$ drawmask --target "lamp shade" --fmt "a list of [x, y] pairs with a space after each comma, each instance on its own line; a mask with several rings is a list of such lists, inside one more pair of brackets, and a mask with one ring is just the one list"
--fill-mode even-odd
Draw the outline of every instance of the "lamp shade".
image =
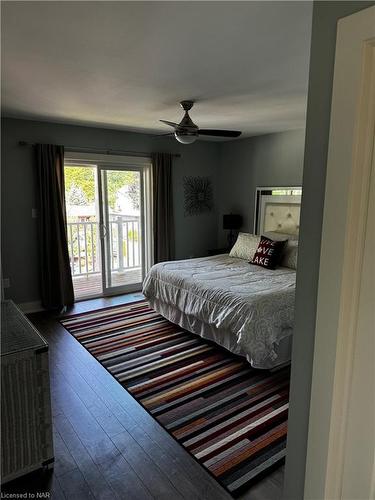
[[231, 230], [238, 229], [241, 227], [242, 221], [242, 217], [241, 215], [233, 214], [225, 214], [227, 215], [223, 215], [223, 229]]

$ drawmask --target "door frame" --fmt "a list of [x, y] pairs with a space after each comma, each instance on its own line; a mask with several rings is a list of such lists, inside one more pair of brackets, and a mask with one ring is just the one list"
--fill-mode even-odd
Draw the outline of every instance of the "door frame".
[[65, 160], [67, 164], [95, 166], [97, 169], [98, 200], [99, 210], [99, 218], [101, 257], [102, 279], [102, 293], [84, 297], [78, 300], [84, 300], [140, 291], [140, 283], [116, 287], [108, 289], [105, 280], [105, 275], [107, 266], [105, 262], [106, 254], [104, 247], [104, 239], [102, 235], [103, 230], [104, 196], [101, 179], [103, 170], [131, 170], [140, 172], [141, 198], [141, 216], [142, 240], [141, 256], [142, 262], [142, 282], [152, 263], [152, 240], [153, 236], [152, 219], [151, 158], [146, 156], [126, 156], [118, 155], [77, 152], [72, 150], [67, 150], [65, 153]]
[[[331, 499], [345, 498], [345, 483], [349, 480], [344, 475], [348, 451], [348, 434], [354, 377], [358, 377], [356, 370], [358, 344], [360, 295], [369, 209], [371, 175], [375, 175], [373, 161], [375, 119], [375, 6], [339, 20], [338, 25], [331, 117], [319, 279], [310, 412], [304, 499], [326, 498]], [[375, 380], [362, 380], [371, 397], [371, 391], [375, 391]], [[369, 416], [368, 408], [363, 407], [364, 426]], [[374, 494], [374, 475], [369, 480], [372, 485], [368, 494]]]

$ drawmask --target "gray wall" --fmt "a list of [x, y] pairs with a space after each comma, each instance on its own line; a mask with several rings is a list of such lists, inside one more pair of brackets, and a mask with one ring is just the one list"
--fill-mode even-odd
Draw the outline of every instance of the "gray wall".
[[179, 258], [206, 255], [208, 249], [217, 247], [217, 216], [216, 209], [210, 213], [186, 218], [183, 211], [183, 189], [182, 180], [184, 175], [204, 175], [211, 176], [214, 184], [214, 196], [216, 202], [217, 168], [219, 151], [217, 143], [199, 141], [192, 145], [183, 147], [173, 138], [156, 138], [151, 136], [114, 130], [11, 119], [3, 119], [2, 124], [2, 255], [3, 277], [11, 279], [11, 287], [6, 290], [6, 296], [18, 302], [29, 302], [39, 300], [37, 220], [31, 218], [31, 209], [37, 206], [36, 183], [32, 148], [18, 146], [18, 141], [23, 140], [32, 142], [53, 143], [75, 146], [101, 147], [146, 152], [161, 151], [182, 153], [182, 157], [174, 160], [173, 173], [175, 228], [175, 256]]
[[219, 244], [225, 244], [227, 235], [222, 229], [222, 214], [227, 213], [240, 213], [243, 217], [243, 225], [242, 230], [246, 232], [252, 232], [254, 216], [254, 202], [255, 190], [257, 186], [298, 186], [302, 184], [302, 175], [304, 144], [304, 129], [266, 135], [220, 144], [218, 212], [219, 217], [218, 226]]
[[331, 99], [333, 77], [337, 20], [374, 4], [375, 2], [347, 1], [334, 1], [332, 2], [315, 2], [313, 12], [312, 36], [306, 135], [303, 181], [303, 192], [300, 233], [299, 264], [297, 278], [295, 321], [295, 331], [293, 343], [293, 356], [291, 390], [291, 406], [289, 416], [288, 443], [284, 495], [285, 500], [303, 499], [310, 399], [315, 326], [323, 210], [325, 189], [326, 169], [329, 134]]
[[[65, 144], [69, 146], [122, 149], [142, 152], [165, 151], [181, 153], [182, 157], [174, 160], [173, 173], [175, 228], [175, 254], [177, 259], [206, 255], [208, 250], [217, 246], [218, 238], [223, 245], [227, 235], [222, 230], [222, 215], [230, 211], [244, 214], [244, 230], [252, 231], [255, 187], [261, 185], [300, 185], [302, 176], [302, 161], [304, 138], [304, 131], [300, 130], [223, 143], [200, 142], [184, 147], [171, 138], [156, 138], [151, 136], [114, 130], [5, 118], [2, 122], [2, 248], [3, 276], [11, 280], [11, 287], [6, 290], [6, 296], [18, 302], [30, 302], [39, 300], [39, 276], [37, 220], [31, 218], [31, 209], [38, 206], [32, 148], [18, 146], [19, 141]], [[183, 179], [184, 175], [208, 175], [213, 179], [215, 209], [212, 213], [189, 217], [184, 217], [183, 204]]]

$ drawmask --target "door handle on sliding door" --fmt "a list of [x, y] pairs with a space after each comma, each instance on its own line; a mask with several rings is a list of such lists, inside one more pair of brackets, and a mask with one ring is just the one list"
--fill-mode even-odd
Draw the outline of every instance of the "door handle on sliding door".
[[103, 239], [107, 236], [107, 228], [104, 223], [100, 223], [99, 225], [100, 231], [100, 238]]

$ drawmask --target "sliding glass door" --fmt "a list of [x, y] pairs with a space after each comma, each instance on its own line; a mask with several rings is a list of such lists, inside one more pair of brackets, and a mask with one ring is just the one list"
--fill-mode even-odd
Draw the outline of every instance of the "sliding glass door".
[[150, 168], [147, 159], [129, 159], [113, 162], [113, 158], [101, 157], [94, 165], [89, 157], [78, 162], [76, 158], [66, 159], [65, 169], [66, 201], [68, 224], [68, 242], [75, 295], [77, 299], [121, 293], [140, 290], [143, 279], [151, 260], [150, 195]]
[[141, 170], [137, 169], [128, 170], [110, 167], [100, 167], [102, 208], [102, 225], [101, 229], [102, 243], [102, 252], [104, 256], [103, 293], [121, 291], [140, 284], [143, 280], [144, 256], [143, 242], [144, 238], [144, 221], [143, 212], [144, 202], [143, 197], [144, 193]]

